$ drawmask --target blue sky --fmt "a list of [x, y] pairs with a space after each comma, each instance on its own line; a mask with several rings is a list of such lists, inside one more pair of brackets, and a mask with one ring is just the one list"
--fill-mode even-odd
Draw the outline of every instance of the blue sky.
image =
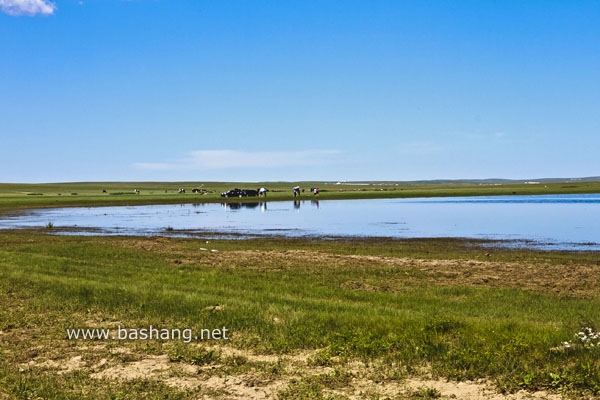
[[407, 180], [426, 179], [579, 177], [600, 175], [600, 1], [462, 1], [244, 0], [240, 1], [166, 0], [0, 0], [0, 182], [121, 181], [185, 181]]

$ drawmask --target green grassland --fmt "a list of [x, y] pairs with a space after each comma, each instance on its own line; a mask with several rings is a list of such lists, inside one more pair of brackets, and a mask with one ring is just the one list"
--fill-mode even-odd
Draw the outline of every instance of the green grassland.
[[[577, 342], [573, 335], [585, 327], [600, 330], [600, 254], [596, 252], [565, 252], [506, 249], [484, 241], [451, 239], [407, 240], [357, 238], [334, 240], [275, 238], [233, 240], [150, 237], [88, 237], [52, 235], [52, 228], [32, 230], [0, 231], [0, 399], [31, 399], [246, 398], [242, 390], [262, 391], [277, 399], [335, 399], [362, 398], [440, 398], [440, 392], [426, 385], [416, 390], [400, 390], [408, 378], [461, 381], [485, 380], [502, 393], [543, 390], [573, 398], [595, 398], [600, 395], [600, 347]], [[36, 207], [222, 201], [218, 193], [235, 187], [250, 188], [269, 186], [268, 200], [290, 200], [292, 183], [78, 183], [70, 184], [0, 184], [0, 210]], [[301, 187], [319, 186], [321, 199], [600, 192], [599, 182], [550, 183], [537, 185], [403, 184], [341, 185], [305, 182]], [[226, 327], [230, 334], [227, 341], [135, 340], [67, 340], [67, 328], [141, 328], [151, 326], [166, 328], [212, 329]], [[126, 377], [118, 371], [142, 368], [145, 373]], [[207, 194], [190, 194], [192, 187], [204, 188]], [[186, 188], [187, 194], [177, 194], [179, 187]], [[164, 363], [145, 367], [150, 361]]]
[[[518, 183], [476, 184], [468, 182], [459, 182], [438, 184], [422, 182], [408, 183], [404, 182], [351, 183], [340, 184], [324, 182], [257, 182], [253, 183], [229, 182], [177, 182], [173, 183], [147, 182], [66, 183], [48, 184], [0, 184], [0, 210], [23, 208], [69, 206], [81, 205], [86, 206], [147, 204], [184, 203], [219, 202], [224, 200], [219, 194], [235, 187], [246, 189], [256, 189], [263, 186], [270, 190], [266, 200], [288, 200], [293, 198], [291, 187], [299, 185], [305, 190], [301, 198], [310, 198], [314, 196], [308, 192], [311, 187], [320, 187], [319, 199], [391, 198], [416, 197], [457, 196], [506, 195], [589, 193], [600, 193], [600, 182], [576, 181], [566, 181], [551, 183], [529, 184]], [[191, 193], [192, 188], [202, 189], [203, 193]], [[187, 189], [185, 194], [177, 193], [180, 188]], [[242, 201], [253, 201], [257, 198], [243, 198]], [[240, 201], [240, 199], [229, 199], [226, 201]], [[134, 194], [135, 189], [139, 190], [140, 194]]]
[[[359, 379], [375, 382], [381, 387], [402, 382], [406, 377], [421, 376], [461, 381], [487, 379], [503, 392], [548, 390], [579, 398], [600, 394], [600, 348], [564, 348], [563, 342], [572, 340], [575, 332], [600, 321], [600, 256], [596, 253], [542, 252], [480, 247], [480, 243], [449, 239], [426, 240], [356, 239], [333, 241], [282, 239], [216, 240], [110, 237], [70, 237], [49, 235], [34, 231], [0, 232], [0, 398], [201, 398], [231, 398], [226, 389], [212, 389], [203, 384], [214, 377], [250, 377], [257, 388], [282, 381], [273, 398], [345, 399], [344, 390]], [[66, 329], [81, 327], [185, 327], [193, 329], [228, 327], [229, 341], [183, 343], [177, 340], [124, 341], [96, 340], [67, 340]], [[170, 367], [168, 375], [115, 380], [100, 374], [104, 371], [166, 354]], [[429, 388], [395, 397], [372, 390], [367, 398], [437, 398], [440, 394]], [[181, 377], [198, 382], [194, 387], [175, 387], [167, 383]], [[298, 353], [308, 354], [300, 366], [292, 360]], [[65, 366], [75, 357], [80, 357], [76, 369]], [[272, 355], [273, 360], [260, 360], [259, 355]], [[242, 352], [233, 354], [224, 349], [232, 348]], [[510, 273], [500, 271], [510, 265]]]

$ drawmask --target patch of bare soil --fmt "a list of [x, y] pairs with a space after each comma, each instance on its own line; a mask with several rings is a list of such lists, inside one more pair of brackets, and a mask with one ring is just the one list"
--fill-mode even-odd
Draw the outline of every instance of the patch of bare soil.
[[160, 356], [151, 356], [138, 361], [125, 363], [108, 368], [96, 373], [92, 374], [92, 377], [99, 379], [106, 378], [124, 380], [131, 380], [140, 378], [155, 377], [161, 377], [171, 369], [168, 355], [162, 355]]
[[[241, 374], [243, 375], [222, 377], [223, 376], [212, 376], [201, 383], [204, 387], [218, 393], [223, 393], [223, 399], [253, 399], [257, 400], [276, 399], [278, 392], [286, 387], [286, 382], [282, 380], [266, 381], [258, 379], [251, 375]], [[214, 397], [203, 396], [203, 399], [213, 399]]]
[[[168, 355], [135, 355], [129, 348], [110, 348], [99, 345], [92, 348], [84, 347], [88, 354], [98, 353], [84, 362], [80, 356], [68, 357], [62, 360], [30, 361], [26, 367], [54, 369], [61, 373], [78, 369], [88, 371], [93, 379], [124, 381], [143, 379], [154, 380], [184, 391], [196, 390], [200, 399], [229, 399], [236, 400], [249, 399], [264, 400], [277, 398], [279, 392], [287, 389], [292, 383], [318, 376], [334, 375], [336, 369], [346, 370], [352, 378], [344, 385], [324, 392], [342, 399], [360, 400], [366, 398], [417, 398], [433, 390], [440, 399], [486, 400], [560, 400], [560, 395], [543, 392], [531, 393], [523, 392], [507, 395], [500, 394], [487, 382], [453, 382], [412, 377], [404, 380], [381, 380], [381, 375], [373, 370], [373, 366], [358, 362], [332, 367], [313, 366], [310, 361], [317, 351], [307, 351], [287, 356], [263, 355], [226, 346], [205, 346], [204, 350], [218, 350], [222, 361], [229, 357], [243, 357], [249, 362], [246, 367], [237, 371], [225, 368], [219, 362], [201, 366], [171, 361]], [[129, 362], [113, 358], [124, 354], [134, 355]], [[279, 371], [275, 374], [264, 372], [276, 369]]]
[[531, 393], [523, 391], [508, 395], [501, 394], [494, 390], [492, 386], [484, 381], [472, 382], [473, 381], [461, 382], [452, 382], [440, 380], [424, 380], [411, 378], [405, 381], [405, 387], [410, 392], [417, 392], [429, 389], [436, 390], [441, 396], [441, 398], [448, 398], [466, 400], [524, 400], [528, 399], [545, 400], [560, 400], [561, 396], [556, 394], [552, 394], [545, 392], [539, 392]]
[[33, 360], [29, 361], [27, 364], [28, 367], [32, 367], [32, 366], [51, 369], [57, 369], [59, 374], [70, 372], [76, 370], [82, 369], [86, 366], [86, 362], [82, 361], [82, 356], [78, 355], [80, 356], [75, 356], [68, 359], [59, 361], [53, 360], [46, 360], [39, 363]]

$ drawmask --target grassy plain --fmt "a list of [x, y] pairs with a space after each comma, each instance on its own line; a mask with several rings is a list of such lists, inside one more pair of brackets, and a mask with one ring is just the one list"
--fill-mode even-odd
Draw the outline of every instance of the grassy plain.
[[[596, 252], [575, 253], [511, 250], [483, 242], [449, 239], [411, 240], [369, 239], [319, 240], [278, 238], [238, 240], [114, 237], [79, 237], [50, 235], [51, 229], [0, 231], [0, 398], [38, 399], [239, 398], [321, 399], [449, 398], [432, 383], [446, 380], [484, 383], [502, 393], [545, 391], [575, 398], [600, 396], [600, 347], [563, 345], [584, 327], [598, 328], [600, 320], [600, 255]], [[140, 195], [129, 194], [133, 184], [0, 186], [1, 208], [64, 205], [199, 201], [191, 194], [170, 193], [184, 184], [172, 184], [165, 195], [162, 184], [137, 184]], [[203, 329], [228, 328], [229, 340], [130, 340], [92, 339], [67, 340], [67, 329], [82, 328], [107, 329], [150, 327], [190, 329], [196, 334]], [[478, 187], [367, 187], [335, 187], [321, 192], [321, 199], [392, 195], [471, 195]], [[558, 193], [574, 189], [558, 184], [479, 188], [479, 194], [534, 190]], [[221, 201], [218, 192], [243, 184], [205, 185], [212, 193], [196, 196], [203, 201]], [[269, 199], [290, 198], [289, 184], [271, 185]], [[597, 184], [580, 184], [578, 191], [598, 191]]]
[[[270, 190], [266, 199], [270, 201], [293, 199], [291, 187], [298, 185], [305, 189], [302, 198], [314, 197], [309, 192], [310, 187], [320, 187], [319, 199], [397, 198], [412, 197], [506, 195], [589, 193], [600, 193], [600, 182], [566, 181], [558, 183], [525, 184], [521, 183], [487, 184], [452, 183], [446, 184], [418, 183], [401, 183], [385, 182], [365, 184], [349, 183], [340, 184], [321, 182], [269, 182], [243, 183], [207, 182], [203, 183], [187, 182], [164, 183], [156, 182], [129, 182], [30, 184], [0, 184], [0, 210], [4, 210], [43, 207], [150, 204], [221, 202], [220, 193], [236, 187], [244, 189], [256, 189], [264, 186]], [[239, 199], [228, 199], [225, 201], [255, 201], [256, 197]], [[203, 189], [203, 193], [191, 193], [192, 188]], [[185, 194], [177, 193], [180, 188], [187, 189]], [[140, 194], [134, 194], [135, 189], [139, 190]]]
[[[441, 393], [426, 385], [409, 390], [402, 385], [408, 377], [462, 381], [487, 380], [502, 392], [552, 390], [579, 398], [600, 394], [600, 348], [564, 348], [563, 341], [571, 341], [575, 332], [600, 321], [600, 256], [596, 253], [537, 252], [490, 248], [458, 240], [367, 240], [321, 241], [280, 239], [235, 241], [162, 238], [72, 237], [48, 235], [41, 232], [12, 231], [0, 233], [0, 398], [203, 398], [260, 398], [260, 394], [270, 398], [438, 398]], [[67, 328], [142, 328], [149, 327], [191, 329], [197, 333], [206, 328], [228, 328], [228, 341], [138, 340], [67, 340]]]

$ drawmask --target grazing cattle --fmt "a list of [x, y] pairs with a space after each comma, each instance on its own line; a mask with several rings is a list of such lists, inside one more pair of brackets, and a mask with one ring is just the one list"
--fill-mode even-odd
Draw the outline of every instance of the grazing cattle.
[[134, 189], [133, 193], [135, 194], [139, 194], [141, 192], [137, 189]]
[[178, 192], [178, 193], [182, 194], [180, 193], [186, 193], [186, 190], [184, 188], [180, 188]]
[[319, 188], [311, 188], [310, 190], [313, 195], [319, 195]]
[[299, 186], [295, 186], [294, 188], [293, 186], [293, 193], [294, 197], [300, 196], [300, 188]]
[[264, 197], [268, 196], [267, 195], [268, 189], [267, 189], [263, 187], [262, 187], [258, 189], [258, 195]]
[[259, 195], [257, 190], [249, 189], [244, 189], [234, 188], [234, 189], [221, 193], [221, 197], [246, 197], [251, 196], [255, 197]]
[[104, 189], [103, 188], [102, 193], [106, 193], [108, 192]]
[[243, 196], [252, 196], [254, 197], [258, 196], [259, 192], [257, 190], [249, 189], [245, 189], [241, 192], [243, 192]]
[[243, 192], [242, 190], [238, 188], [235, 188], [226, 192], [221, 193], [221, 197], [241, 197], [243, 196]]

